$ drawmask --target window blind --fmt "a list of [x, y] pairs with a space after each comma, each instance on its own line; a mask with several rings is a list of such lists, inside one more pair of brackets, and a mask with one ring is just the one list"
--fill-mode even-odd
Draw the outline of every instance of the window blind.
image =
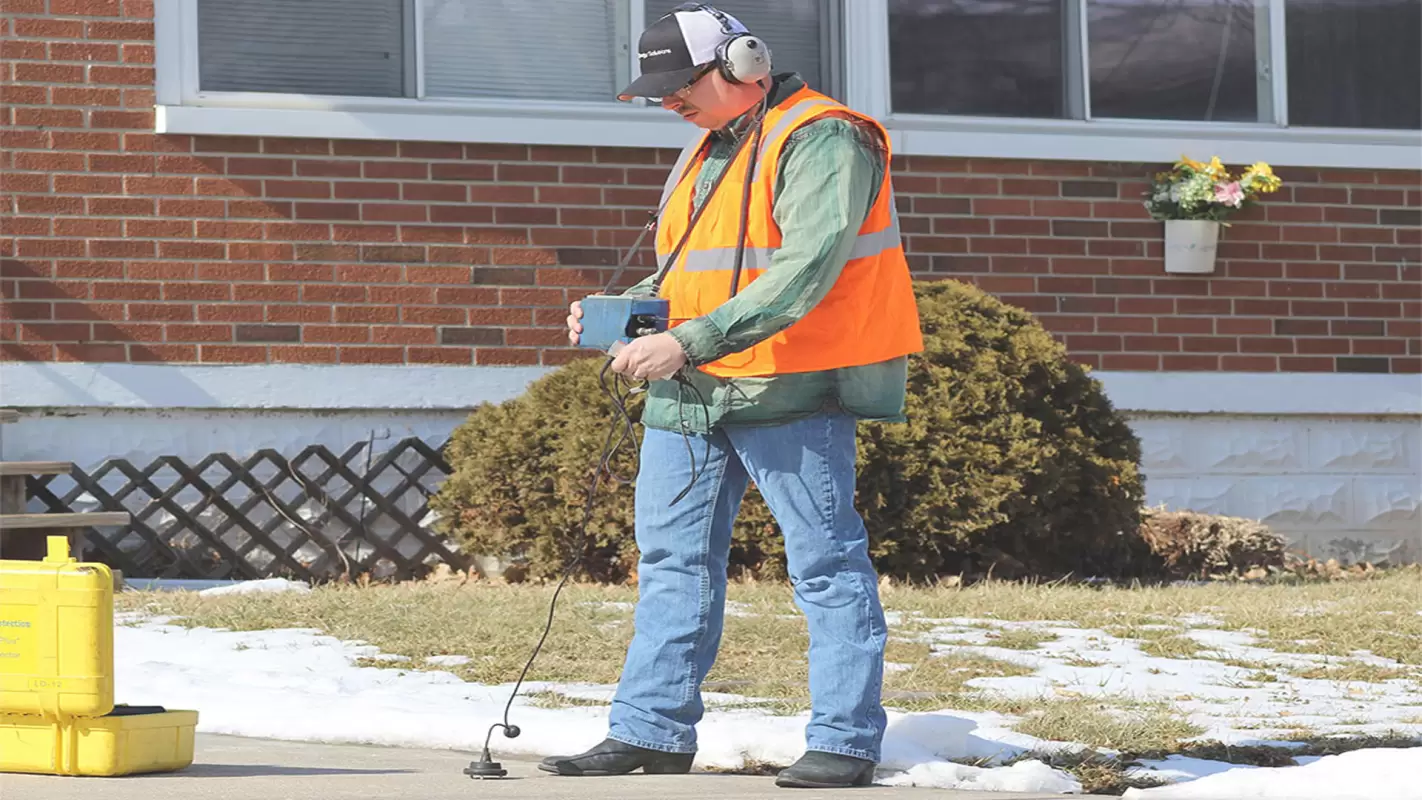
[[409, 77], [406, 65], [406, 0], [198, 0], [198, 13], [200, 89], [208, 91], [235, 91], [394, 97], [405, 96]]
[[422, 3], [425, 83], [427, 97], [495, 97], [554, 100], [586, 100], [615, 102], [617, 62], [628, 58], [617, 42], [617, 14], [623, 13], [621, 0], [426, 0]]

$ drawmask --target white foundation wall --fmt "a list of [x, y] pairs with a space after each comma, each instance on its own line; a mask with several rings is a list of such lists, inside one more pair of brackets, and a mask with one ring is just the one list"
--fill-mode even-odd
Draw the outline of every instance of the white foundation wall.
[[1141, 440], [1148, 505], [1259, 519], [1286, 536], [1299, 548], [1322, 559], [1336, 558], [1343, 562], [1408, 563], [1422, 562], [1422, 427], [1417, 419], [1250, 416], [1231, 415], [1169, 416], [1134, 414], [1131, 425]]
[[[1112, 403], [1127, 414], [1142, 443], [1148, 505], [1260, 519], [1315, 557], [1392, 564], [1422, 561], [1422, 376], [1098, 372]], [[175, 456], [190, 463], [220, 451], [241, 459], [266, 448], [290, 458], [312, 444], [338, 451], [370, 441], [376, 456], [388, 445], [414, 436], [437, 448], [475, 405], [514, 397], [543, 369], [404, 367], [185, 367], [61, 364], [0, 364], [0, 405], [22, 411], [22, 421], [0, 427], [0, 456], [5, 460], [67, 460], [88, 471], [110, 458], [124, 458], [140, 468], [160, 456]]]

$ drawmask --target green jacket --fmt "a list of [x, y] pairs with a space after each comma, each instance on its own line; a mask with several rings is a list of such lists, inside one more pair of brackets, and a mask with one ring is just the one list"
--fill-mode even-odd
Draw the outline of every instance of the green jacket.
[[[902, 357], [870, 365], [807, 373], [722, 379], [693, 368], [745, 349], [795, 323], [828, 293], [848, 259], [859, 229], [875, 201], [887, 165], [876, 131], [841, 118], [820, 118], [797, 129], [789, 139], [780, 159], [772, 214], [783, 236], [767, 270], [731, 299], [705, 315], [670, 329], [689, 357], [689, 366], [682, 371], [702, 397], [671, 379], [650, 382], [641, 421], [652, 428], [703, 433], [718, 425], [774, 425], [836, 407], [862, 420], [902, 422], [908, 360]], [[724, 130], [714, 132], [692, 201], [699, 206], [712, 182], [725, 167], [737, 140], [731, 131], [743, 128], [739, 119]], [[805, 85], [798, 74], [775, 75], [770, 101], [772, 107]], [[628, 290], [626, 294], [650, 294], [654, 274]]]

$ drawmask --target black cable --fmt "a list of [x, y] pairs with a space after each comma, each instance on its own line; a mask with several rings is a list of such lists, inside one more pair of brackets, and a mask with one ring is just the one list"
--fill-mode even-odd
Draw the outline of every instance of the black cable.
[[[506, 704], [502, 722], [493, 723], [487, 732], [483, 750], [483, 762], [490, 762], [489, 743], [496, 728], [504, 728], [506, 738], [515, 738], [522, 732], [518, 727], [509, 723], [509, 715], [513, 701], [550, 632], [559, 595], [576, 568], [583, 561], [590, 538], [587, 530], [603, 472], [607, 472], [610, 478], [619, 483], [627, 483], [611, 473], [611, 461], [624, 442], [630, 437], [633, 443], [634, 451], [638, 451], [633, 424], [625, 404], [632, 395], [644, 391], [644, 387], [629, 387], [626, 393], [620, 395], [606, 384], [606, 376], [613, 359], [608, 357], [599, 374], [599, 383], [609, 398], [622, 424], [616, 418], [609, 428], [597, 466], [592, 477], [579, 530], [579, 540], [571, 559], [562, 567], [562, 575], [551, 600], [544, 630], [524, 667]], [[620, 390], [623, 384], [619, 374], [614, 379], [614, 385]], [[620, 430], [624, 435], [613, 444], [613, 435]]]
[[738, 287], [744, 256], [747, 234], [751, 189], [757, 163], [763, 131], [762, 121], [768, 109], [769, 99], [769, 91], [762, 98], [758, 121], [754, 129], [754, 141], [748, 157], [748, 161], [742, 195], [735, 260], [730, 284], [729, 297], [735, 297], [738, 292]]

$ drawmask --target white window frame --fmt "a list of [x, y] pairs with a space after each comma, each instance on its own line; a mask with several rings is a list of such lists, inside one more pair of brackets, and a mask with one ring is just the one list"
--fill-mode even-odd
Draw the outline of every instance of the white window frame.
[[[1261, 84], [1261, 107], [1273, 121], [1257, 123], [1207, 123], [1089, 118], [1076, 120], [1017, 119], [894, 113], [889, 105], [888, 0], [846, 0], [840, 25], [841, 49], [829, 59], [841, 65], [845, 103], [885, 122], [897, 154], [1047, 160], [1171, 162], [1184, 153], [1200, 159], [1215, 156], [1234, 164], [1265, 161], [1278, 166], [1422, 169], [1422, 132], [1288, 127], [1287, 91], [1283, 79]], [[476, 99], [425, 99], [421, 65], [416, 67], [417, 98], [359, 98], [286, 94], [199, 92], [196, 0], [155, 0], [157, 132], [164, 133], [591, 146], [682, 147], [696, 131], [676, 116], [641, 103]], [[1270, 43], [1267, 76], [1285, 75], [1284, 0], [1266, 0], [1268, 25], [1255, 32], [1261, 48]], [[623, 0], [626, 9], [617, 46], [626, 52], [617, 80], [636, 74], [635, 37], [645, 10], [643, 0]], [[1070, 4], [1085, 25], [1085, 1]], [[420, 14], [416, 13], [416, 39], [420, 38]]]

